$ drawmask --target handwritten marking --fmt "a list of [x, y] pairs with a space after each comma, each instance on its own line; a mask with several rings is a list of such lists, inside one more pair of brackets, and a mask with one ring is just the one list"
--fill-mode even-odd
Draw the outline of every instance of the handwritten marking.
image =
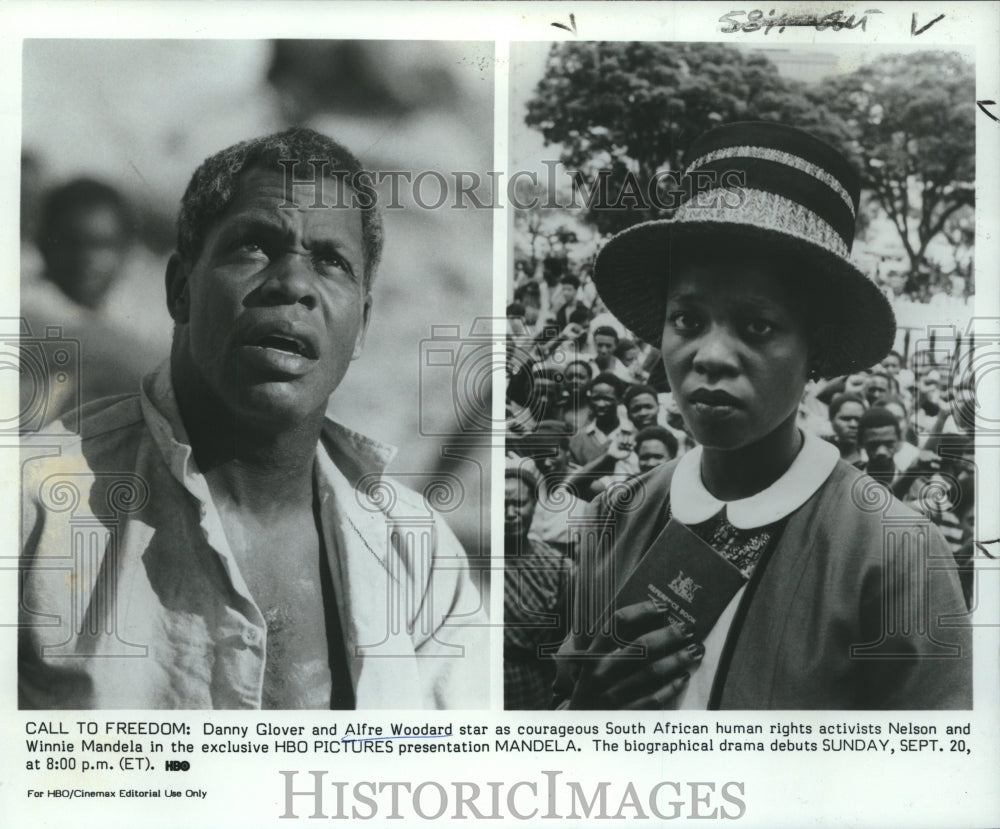
[[[726, 25], [719, 28], [722, 34], [732, 34], [737, 32], [750, 33], [763, 29], [766, 36], [773, 28], [777, 28], [780, 35], [787, 27], [811, 27], [821, 32], [829, 28], [835, 31], [859, 29], [867, 32], [868, 15], [884, 13], [879, 9], [867, 9], [859, 19], [853, 14], [845, 18], [842, 10], [833, 11], [821, 17], [811, 14], [798, 15], [783, 13], [775, 18], [776, 9], [771, 9], [765, 18], [764, 10], [754, 9], [748, 12], [741, 10], [733, 10], [721, 16], [718, 22]], [[746, 21], [735, 19], [746, 15]]]
[[941, 14], [919, 29], [917, 29], [917, 14], [913, 12], [911, 20], [911, 36], [918, 36], [926, 31], [935, 24], [945, 17], [945, 15]]
[[560, 22], [553, 22], [549, 25], [558, 28], [571, 32], [575, 35], [577, 34], [577, 29], [575, 20], [575, 16], [572, 12], [569, 16], [570, 22], [570, 27]]
[[982, 541], [976, 542], [975, 546], [986, 556], [991, 559], [996, 559], [997, 557], [986, 550], [986, 545], [992, 545], [1000, 543], [1000, 538], [996, 539]]
[[1000, 117], [995, 115], [986, 109], [986, 106], [995, 106], [997, 101], [991, 100], [981, 100], [976, 102], [978, 108], [992, 120], [995, 122], [1000, 121]]

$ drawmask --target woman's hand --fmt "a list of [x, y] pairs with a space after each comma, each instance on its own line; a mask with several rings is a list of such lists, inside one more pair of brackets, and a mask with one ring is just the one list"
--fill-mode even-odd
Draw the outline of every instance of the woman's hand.
[[704, 655], [704, 646], [694, 641], [693, 634], [670, 624], [668, 617], [651, 602], [645, 601], [622, 608], [614, 616], [615, 630], [619, 637], [643, 649], [643, 656], [630, 656], [621, 648], [606, 654], [595, 663], [585, 664], [569, 707], [581, 709], [667, 709], [687, 684], [690, 669], [698, 664]]

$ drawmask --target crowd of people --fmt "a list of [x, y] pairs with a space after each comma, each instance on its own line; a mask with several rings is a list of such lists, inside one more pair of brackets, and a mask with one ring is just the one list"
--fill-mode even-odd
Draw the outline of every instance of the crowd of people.
[[[678, 411], [663, 371], [660, 348], [628, 331], [608, 312], [588, 275], [564, 274], [558, 281], [518, 268], [508, 313], [506, 421], [507, 441], [505, 516], [507, 571], [505, 604], [508, 627], [505, 650], [507, 708], [548, 708], [556, 665], [549, 659], [567, 633], [571, 613], [569, 595], [576, 554], [570, 539], [571, 518], [583, 516], [585, 505], [658, 466], [688, 453], [697, 443]], [[961, 370], [959, 353], [942, 363], [940, 352], [916, 351], [904, 355], [893, 349], [879, 363], [852, 374], [808, 383], [799, 406], [799, 427], [836, 446], [841, 458], [881, 483], [939, 527], [958, 562], [966, 604], [973, 602], [972, 565], [975, 514], [972, 416], [963, 407], [970, 397], [970, 374]]]

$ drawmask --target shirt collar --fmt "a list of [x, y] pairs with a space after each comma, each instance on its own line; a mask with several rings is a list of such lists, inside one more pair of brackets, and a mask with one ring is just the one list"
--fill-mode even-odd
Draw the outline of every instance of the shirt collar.
[[619, 424], [612, 432], [606, 434], [598, 428], [596, 421], [592, 420], [584, 427], [585, 434], [592, 435], [599, 432], [610, 439], [616, 438], [624, 431], [631, 431], [631, 426], [625, 421], [619, 418]]
[[765, 526], [786, 517], [805, 503], [827, 479], [839, 460], [839, 452], [834, 446], [808, 433], [804, 433], [802, 448], [788, 469], [778, 480], [762, 491], [746, 498], [725, 502], [714, 497], [703, 485], [701, 473], [702, 446], [697, 446], [681, 457], [676, 467], [670, 483], [670, 506], [672, 514], [684, 524], [697, 524], [707, 520], [725, 509], [727, 521], [739, 529], [752, 529]]
[[[173, 475], [187, 486], [191, 492], [203, 502], [210, 500], [207, 484], [194, 462], [192, 448], [178, 408], [170, 374], [169, 359], [165, 361], [143, 379], [141, 390], [141, 407], [149, 430]], [[327, 417], [322, 430], [321, 441], [338, 467], [352, 483], [366, 474], [382, 474], [396, 453], [396, 448], [380, 442], [354, 431]]]

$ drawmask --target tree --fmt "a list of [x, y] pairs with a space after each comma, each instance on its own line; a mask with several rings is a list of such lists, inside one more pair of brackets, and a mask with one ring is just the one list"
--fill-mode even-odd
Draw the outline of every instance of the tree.
[[809, 95], [838, 114], [846, 128], [842, 144], [861, 171], [863, 187], [891, 221], [909, 258], [911, 278], [918, 281], [931, 270], [926, 259], [928, 245], [935, 237], [953, 228], [953, 221], [965, 220], [974, 203], [975, 147], [975, 88], [973, 67], [956, 53], [921, 52], [881, 57], [847, 75], [826, 80]]
[[[547, 143], [562, 145], [561, 161], [571, 170], [579, 170], [590, 183], [604, 169], [612, 202], [632, 174], [643, 192], [657, 172], [683, 170], [686, 151], [692, 140], [715, 125], [736, 120], [767, 120], [794, 123], [827, 138], [843, 138], [846, 128], [809, 94], [803, 84], [783, 79], [768, 58], [719, 44], [674, 44], [647, 42], [575, 43], [553, 44], [544, 74], [527, 109], [526, 124], [539, 130]], [[662, 217], [664, 211], [652, 207], [627, 210], [590, 209], [586, 218], [607, 234], [647, 219]]]

